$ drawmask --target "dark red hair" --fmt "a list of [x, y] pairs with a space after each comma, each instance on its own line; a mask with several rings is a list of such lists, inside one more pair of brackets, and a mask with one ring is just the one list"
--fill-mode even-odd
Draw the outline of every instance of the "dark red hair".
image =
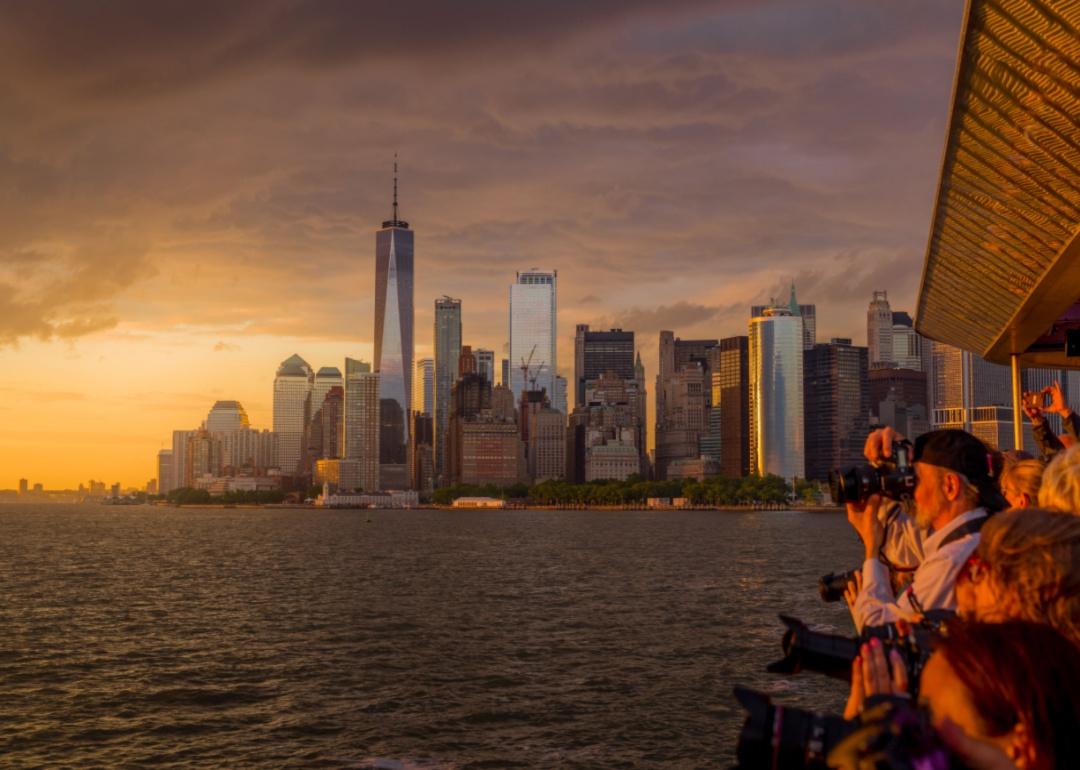
[[1005, 735], [1021, 723], [1034, 746], [1037, 770], [1076, 770], [1080, 765], [1080, 649], [1050, 626], [1024, 621], [1013, 621], [997, 624], [953, 621], [936, 647], [967, 689], [988, 736]]

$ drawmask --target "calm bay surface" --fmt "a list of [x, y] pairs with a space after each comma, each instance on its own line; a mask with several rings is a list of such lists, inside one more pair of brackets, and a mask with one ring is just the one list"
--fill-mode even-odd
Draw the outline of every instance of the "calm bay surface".
[[844, 605], [823, 605], [816, 593], [818, 576], [857, 565], [862, 552], [843, 515], [787, 512], [338, 511], [0, 505], [0, 767], [75, 767], [236, 768], [323, 767], [437, 767], [728, 768], [743, 715], [730, 693], [736, 683], [764, 690], [783, 702], [807, 708], [838, 710], [846, 695], [843, 684], [809, 674], [784, 679], [763, 672], [779, 655], [780, 611], [850, 634], [852, 627]]

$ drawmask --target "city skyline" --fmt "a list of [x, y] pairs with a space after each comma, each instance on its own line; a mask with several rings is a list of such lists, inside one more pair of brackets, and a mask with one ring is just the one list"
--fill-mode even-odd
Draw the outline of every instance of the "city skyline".
[[[827, 13], [778, 2], [710, 8], [681, 2], [658, 13], [647, 4], [537, 8], [508, 48], [502, 19], [482, 30], [447, 12], [418, 14], [419, 28], [394, 28], [396, 44], [349, 51], [271, 4], [264, 20], [295, 46], [286, 53], [243, 44], [227, 65], [204, 56], [193, 39], [233, 45], [246, 35], [244, 10], [178, 25], [163, 17], [137, 35], [108, 7], [86, 22], [98, 33], [56, 44], [59, 25], [44, 5], [4, 21], [13, 41], [0, 52], [7, 75], [3, 185], [10, 202], [0, 234], [3, 298], [0, 361], [4, 364], [0, 487], [12, 488], [23, 475], [57, 488], [104, 476], [137, 486], [154, 475], [154, 458], [175, 426], [196, 426], [216, 400], [238, 400], [259, 428], [271, 427], [270, 371], [295, 351], [315, 366], [340, 365], [346, 356], [374, 361], [372, 233], [387, 216], [393, 154], [400, 153], [405, 218], [418, 232], [415, 330], [431, 329], [433, 298], [447, 294], [464, 298], [463, 341], [475, 348], [503, 351], [506, 289], [515, 271], [535, 265], [559, 270], [558, 372], [573, 373], [573, 326], [634, 329], [650, 383], [655, 375], [657, 332], [667, 327], [688, 338], [744, 335], [747, 306], [782, 295], [793, 278], [804, 300], [818, 304], [818, 338], [862, 337], [867, 295], [886, 288], [897, 307], [913, 312], [948, 104], [961, 10], [924, 2], [896, 10], [835, 2]], [[168, 62], [181, 49], [195, 57], [182, 72]], [[432, 356], [431, 340], [416, 334], [415, 357]], [[317, 28], [356, 30], [354, 19]]]

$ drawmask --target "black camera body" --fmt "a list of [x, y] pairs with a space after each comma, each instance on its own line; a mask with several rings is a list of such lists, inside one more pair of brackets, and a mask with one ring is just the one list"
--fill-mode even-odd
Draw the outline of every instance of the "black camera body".
[[849, 503], [864, 503], [872, 495], [877, 494], [890, 499], [901, 501], [912, 499], [914, 492], [916, 481], [912, 458], [912, 448], [910, 442], [893, 442], [891, 456], [879, 466], [866, 465], [835, 469], [829, 472], [829, 483], [832, 500], [838, 505]]
[[849, 768], [875, 767], [884, 770], [959, 770], [963, 767], [940, 739], [925, 710], [917, 708], [909, 699], [892, 696], [874, 696], [868, 699], [859, 720], [846, 721], [841, 717], [773, 704], [768, 695], [736, 686], [734, 695], [748, 713], [736, 749], [738, 764], [735, 770], [825, 770], [830, 767]]
[[853, 580], [858, 569], [854, 569], [846, 572], [838, 573], [830, 573], [819, 579], [818, 588], [821, 599], [825, 602], [837, 602], [844, 598], [844, 593], [849, 582]]

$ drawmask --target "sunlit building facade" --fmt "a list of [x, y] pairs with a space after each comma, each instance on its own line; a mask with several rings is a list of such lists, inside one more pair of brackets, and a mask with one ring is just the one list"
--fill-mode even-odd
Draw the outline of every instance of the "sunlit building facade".
[[240, 430], [250, 426], [250, 421], [246, 412], [241, 404], [237, 401], [229, 401], [219, 400], [212, 406], [205, 423], [205, 429], [212, 433], [223, 433]]
[[441, 485], [448, 474], [449, 462], [447, 454], [447, 444], [453, 387], [458, 375], [462, 343], [462, 317], [461, 300], [445, 296], [435, 301], [434, 330], [434, 400], [435, 464], [436, 484]]
[[720, 339], [718, 365], [712, 373], [712, 413], [719, 414], [720, 454], [720, 471], [722, 475], [733, 478], [740, 478], [749, 474], [751, 465], [750, 457], [749, 372], [749, 339], [745, 335]]
[[359, 465], [359, 487], [368, 492], [380, 489], [379, 435], [380, 417], [380, 374], [371, 372], [371, 366], [365, 362], [346, 358], [344, 381], [344, 459], [357, 461]]
[[752, 318], [749, 325], [750, 399], [750, 447], [753, 470], [761, 475], [774, 474], [788, 480], [805, 477], [803, 337], [802, 319], [786, 308], [765, 308], [763, 316]]
[[274, 382], [273, 430], [277, 437], [277, 466], [285, 476], [301, 475], [306, 468], [305, 457], [305, 433], [310, 417], [310, 406], [314, 374], [307, 362], [296, 354], [283, 361], [277, 370]]
[[412, 411], [434, 416], [434, 375], [435, 367], [433, 358], [421, 358], [416, 363], [413, 382], [413, 390]]
[[[557, 368], [557, 272], [534, 269], [518, 272], [509, 292], [509, 370], [511, 389], [516, 399], [520, 399], [521, 393], [525, 389], [545, 390], [553, 399], [557, 392], [556, 380]], [[523, 364], [528, 366], [527, 378], [522, 369]]]

